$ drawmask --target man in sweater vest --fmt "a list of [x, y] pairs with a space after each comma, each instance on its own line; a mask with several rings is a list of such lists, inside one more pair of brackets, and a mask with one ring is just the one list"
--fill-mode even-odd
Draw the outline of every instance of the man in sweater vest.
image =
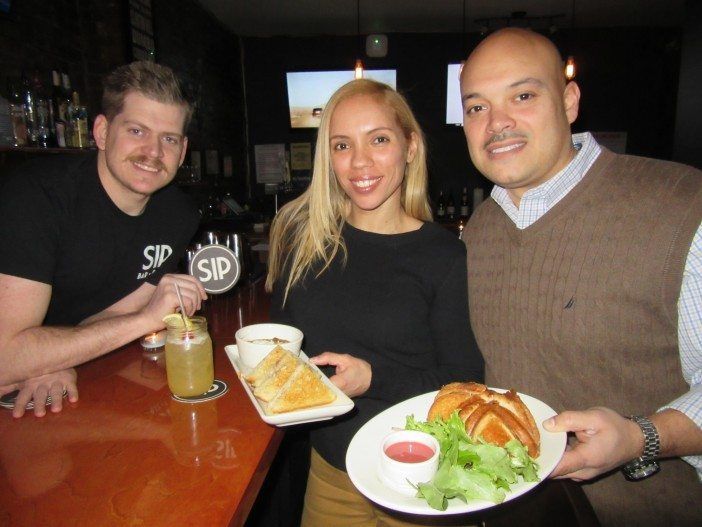
[[546, 430], [570, 432], [570, 446], [552, 475], [581, 481], [603, 525], [702, 525], [702, 378], [702, 173], [686, 165], [614, 154], [598, 144], [589, 133], [571, 135], [570, 126], [577, 117], [580, 94], [577, 84], [565, 82], [560, 54], [547, 38], [526, 30], [508, 29], [491, 34], [469, 56], [461, 75], [465, 135], [473, 164], [495, 184], [491, 197], [476, 210], [462, 236], [468, 248], [468, 280], [471, 323], [486, 362], [486, 380], [490, 385], [520, 390], [544, 401], [562, 413], [544, 423]]

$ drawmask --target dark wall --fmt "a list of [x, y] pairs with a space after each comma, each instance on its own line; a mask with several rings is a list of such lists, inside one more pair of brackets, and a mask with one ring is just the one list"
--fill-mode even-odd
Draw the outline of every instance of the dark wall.
[[687, 0], [686, 5], [686, 17], [683, 40], [683, 45], [677, 115], [674, 160], [690, 164], [702, 169], [702, 148], [699, 143], [702, 135], [702, 92], [700, 88], [702, 84], [702, 3], [697, 0]]
[[202, 151], [203, 162], [206, 149], [219, 151], [220, 166], [224, 155], [231, 155], [233, 162], [233, 178], [225, 180], [217, 177], [217, 183], [242, 196], [245, 191], [246, 161], [245, 111], [242, 89], [240, 46], [238, 37], [227, 30], [194, 0], [154, 0], [152, 5], [157, 58], [158, 62], [172, 67], [183, 80], [186, 87], [194, 96], [196, 103], [196, 111], [189, 132], [191, 149]]
[[[132, 61], [128, 40], [128, 5], [126, 0], [25, 0], [12, 2], [11, 13], [0, 16], [0, 94], [6, 95], [7, 79], [18, 79], [23, 71], [29, 76], [37, 69], [47, 84], [51, 70], [55, 69], [69, 73], [72, 84], [88, 107], [91, 121], [99, 112], [103, 77], [117, 66]], [[195, 0], [153, 0], [152, 9], [157, 61], [172, 67], [196, 99], [196, 111], [189, 133], [191, 149], [202, 151], [203, 164], [205, 150], [218, 150], [220, 163], [224, 155], [232, 155], [234, 177], [226, 180], [217, 177], [218, 184], [241, 195], [245, 193], [247, 168], [246, 143], [239, 39], [225, 28]], [[203, 192], [209, 194], [213, 189], [204, 187]]]
[[622, 28], [580, 31], [562, 39], [562, 48], [569, 46], [574, 49], [579, 68], [576, 80], [581, 89], [580, 114], [573, 128], [577, 131], [589, 130], [598, 131], [627, 131], [627, 153], [665, 159], [672, 159], [678, 82], [680, 67], [681, 31], [676, 29], [663, 29]]
[[102, 88], [101, 79], [107, 72], [128, 60], [126, 36], [127, 18], [125, 3], [121, 0], [51, 0], [25, 0], [12, 2], [10, 14], [0, 16], [0, 93], [6, 95], [7, 79], [18, 79], [23, 71], [29, 75], [38, 70], [44, 83], [50, 83], [50, 71], [56, 69], [69, 74], [73, 89], [77, 89], [81, 96], [81, 101], [87, 105], [91, 118], [99, 112]]
[[[635, 154], [670, 159], [672, 155], [680, 54], [680, 34], [679, 30], [628, 28], [558, 32], [552, 37], [563, 53], [575, 55], [579, 70], [577, 80], [583, 93], [580, 115], [573, 130], [624, 131], [628, 133], [627, 152]], [[426, 135], [429, 151], [430, 189], [434, 197], [440, 189], [452, 192], [456, 200], [461, 187], [491, 186], [475, 169], [469, 161], [462, 128], [445, 124], [446, 63], [460, 61], [479, 40], [478, 35], [436, 34], [390, 34], [388, 56], [380, 60], [363, 57], [366, 68], [397, 68], [397, 88], [407, 97]], [[356, 37], [321, 37], [299, 38], [276, 37], [272, 38], [247, 38], [243, 39], [250, 144], [265, 143], [315, 142], [315, 130], [293, 130], [289, 128], [285, 75], [287, 71], [352, 69], [358, 48]]]

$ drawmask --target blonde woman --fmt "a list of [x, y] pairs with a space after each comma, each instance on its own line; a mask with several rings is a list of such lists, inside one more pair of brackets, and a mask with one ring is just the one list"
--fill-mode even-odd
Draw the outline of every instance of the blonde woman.
[[354, 488], [345, 472], [345, 453], [352, 436], [371, 417], [398, 402], [457, 380], [483, 380], [483, 361], [468, 324], [466, 255], [463, 244], [445, 229], [432, 223], [427, 197], [426, 151], [422, 132], [405, 99], [390, 87], [370, 80], [356, 80], [345, 85], [332, 96], [323, 113], [317, 139], [313, 177], [309, 188], [301, 197], [282, 208], [272, 225], [270, 269], [266, 285], [272, 293], [271, 319], [299, 327], [305, 334], [304, 349], [314, 363], [329, 370], [330, 380], [355, 401], [354, 411], [311, 430], [312, 456], [302, 522], [305, 526], [375, 525], [378, 520], [390, 525], [403, 523], [376, 508]]

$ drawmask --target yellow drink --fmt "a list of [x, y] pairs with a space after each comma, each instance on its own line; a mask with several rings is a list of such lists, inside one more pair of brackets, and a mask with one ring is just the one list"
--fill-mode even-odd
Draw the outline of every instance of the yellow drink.
[[212, 343], [207, 330], [206, 320], [202, 317], [194, 317], [190, 319], [192, 326], [186, 330], [182, 325], [176, 326], [169, 325], [165, 347], [166, 369], [169, 388], [174, 395], [188, 397], [205, 394], [210, 388], [214, 379]]

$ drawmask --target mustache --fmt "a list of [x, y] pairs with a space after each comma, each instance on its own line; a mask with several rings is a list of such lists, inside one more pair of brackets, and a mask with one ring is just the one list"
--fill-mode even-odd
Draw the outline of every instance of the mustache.
[[162, 161], [158, 159], [151, 159], [146, 156], [142, 155], [132, 155], [127, 157], [128, 162], [135, 162], [139, 163], [161, 170], [165, 171], [166, 167]]
[[526, 138], [526, 136], [520, 133], [516, 132], [509, 132], [509, 131], [494, 135], [484, 144], [484, 148], [486, 148], [490, 145], [497, 142], [501, 142], [513, 138]]

